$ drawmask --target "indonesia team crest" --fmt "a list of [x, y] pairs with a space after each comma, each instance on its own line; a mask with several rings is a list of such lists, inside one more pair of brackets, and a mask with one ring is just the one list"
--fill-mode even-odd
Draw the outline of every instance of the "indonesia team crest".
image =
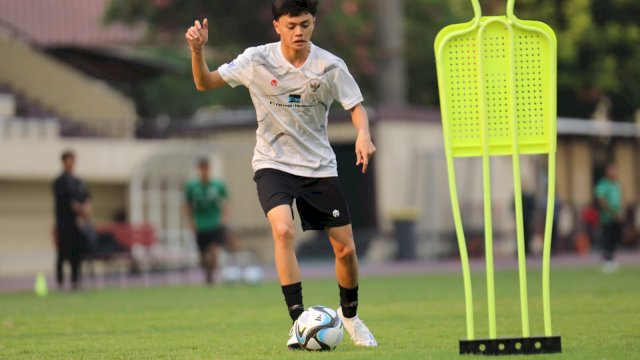
[[313, 79], [309, 81], [307, 86], [309, 93], [316, 94], [320, 89], [322, 84], [320, 80], [318, 79]]

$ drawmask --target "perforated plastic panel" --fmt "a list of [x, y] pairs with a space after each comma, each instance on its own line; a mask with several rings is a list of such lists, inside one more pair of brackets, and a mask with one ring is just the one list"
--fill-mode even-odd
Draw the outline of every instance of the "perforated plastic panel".
[[[443, 124], [449, 136], [449, 142], [454, 156], [480, 156], [483, 152], [483, 121], [486, 122], [489, 155], [513, 154], [513, 115], [516, 120], [518, 153], [546, 153], [555, 148], [555, 38], [552, 31], [543, 23], [528, 21], [518, 21], [526, 26], [510, 25], [513, 30], [513, 42], [506, 17], [483, 17], [482, 22], [487, 26], [480, 26], [472, 31], [447, 37], [447, 27], [440, 36], [442, 53], [436, 53], [440, 74], [441, 108], [443, 112]], [[462, 25], [454, 25], [449, 33], [460, 33]]]

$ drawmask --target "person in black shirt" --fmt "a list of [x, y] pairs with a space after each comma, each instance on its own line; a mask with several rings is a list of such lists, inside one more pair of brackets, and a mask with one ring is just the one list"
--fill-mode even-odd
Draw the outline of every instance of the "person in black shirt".
[[85, 183], [73, 175], [73, 171], [75, 164], [75, 154], [70, 151], [65, 151], [62, 155], [63, 173], [53, 181], [53, 190], [55, 201], [56, 234], [57, 244], [56, 278], [59, 289], [64, 288], [64, 262], [68, 261], [71, 266], [71, 281], [73, 289], [78, 289], [80, 284], [80, 273], [82, 254], [85, 242], [80, 229], [88, 220], [91, 208], [89, 191]]

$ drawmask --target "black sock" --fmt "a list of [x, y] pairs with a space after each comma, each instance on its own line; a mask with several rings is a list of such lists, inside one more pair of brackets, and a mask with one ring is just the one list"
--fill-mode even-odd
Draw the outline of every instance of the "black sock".
[[289, 314], [293, 321], [297, 319], [304, 310], [304, 307], [302, 299], [302, 291], [301, 282], [288, 285], [282, 285], [282, 292], [285, 298], [286, 306], [287, 304]]
[[343, 287], [339, 285], [340, 295], [340, 302], [343, 314], [345, 318], [352, 318], [357, 315], [358, 301], [358, 286], [352, 289], [343, 288]]

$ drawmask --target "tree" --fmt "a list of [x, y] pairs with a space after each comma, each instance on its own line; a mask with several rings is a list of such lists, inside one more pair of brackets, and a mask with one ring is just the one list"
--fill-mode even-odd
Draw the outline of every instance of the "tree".
[[609, 99], [612, 105], [610, 116], [616, 120], [631, 120], [640, 107], [640, 46], [640, 3], [631, 1], [591, 0], [520, 0], [519, 16], [523, 18], [542, 19], [555, 29], [558, 40], [558, 70], [559, 114], [567, 116], [590, 117], [597, 103], [605, 97]]
[[[640, 2], [617, 0], [517, 0], [515, 13], [519, 18], [543, 21], [554, 29], [558, 38], [558, 78], [559, 114], [563, 116], [589, 117], [600, 99], [607, 97], [612, 103], [611, 115], [614, 119], [629, 120], [640, 107], [640, 20]], [[189, 1], [165, 0], [111, 0], [105, 15], [105, 22], [119, 21], [130, 24], [145, 22], [149, 30], [149, 43], [157, 47], [186, 48], [183, 38], [184, 30], [195, 19], [207, 16], [211, 23], [208, 59], [212, 65], [228, 61], [246, 47], [276, 40], [275, 32], [271, 30], [270, 3], [251, 0], [193, 0]], [[346, 60], [370, 103], [375, 102], [376, 61], [378, 57], [375, 40], [377, 30], [372, 2], [365, 0], [321, 0], [317, 20], [320, 27], [314, 36], [314, 42]], [[438, 100], [433, 42], [438, 31], [448, 24], [468, 21], [473, 15], [470, 0], [404, 0], [406, 19], [404, 26], [406, 39], [406, 57], [409, 75], [409, 104], [436, 105]], [[504, 15], [506, 6], [506, 0], [482, 0], [484, 15]], [[215, 103], [216, 99], [224, 98], [227, 105], [248, 101], [248, 97], [225, 95], [214, 98], [185, 91], [189, 96]], [[188, 65], [188, 54], [184, 50], [180, 55]], [[185, 106], [179, 110], [185, 115], [190, 106]], [[191, 101], [193, 107], [205, 101]], [[162, 102], [156, 106], [162, 108]]]
[[[111, 0], [104, 15], [105, 23], [120, 22], [131, 25], [143, 22], [148, 27], [147, 44], [155, 53], [175, 58], [185, 63], [185, 71], [190, 71], [190, 64], [184, 36], [186, 29], [194, 20], [208, 17], [210, 24], [207, 58], [211, 68], [230, 60], [247, 47], [278, 40], [271, 24], [272, 18], [269, 2], [263, 2], [258, 7], [256, 0], [192, 0], [187, 2], [170, 0]], [[349, 61], [351, 71], [362, 87], [366, 97], [370, 95], [375, 68], [371, 54], [374, 25], [365, 0], [323, 0], [320, 4], [317, 22], [323, 28], [313, 37], [315, 42]], [[204, 104], [232, 106], [251, 103], [249, 96], [227, 89], [211, 94], [200, 94], [195, 91], [190, 77], [166, 75], [147, 83], [137, 100], [145, 104], [142, 116], [154, 116], [164, 113], [174, 116], [186, 116]], [[176, 48], [184, 51], [171, 50]]]

